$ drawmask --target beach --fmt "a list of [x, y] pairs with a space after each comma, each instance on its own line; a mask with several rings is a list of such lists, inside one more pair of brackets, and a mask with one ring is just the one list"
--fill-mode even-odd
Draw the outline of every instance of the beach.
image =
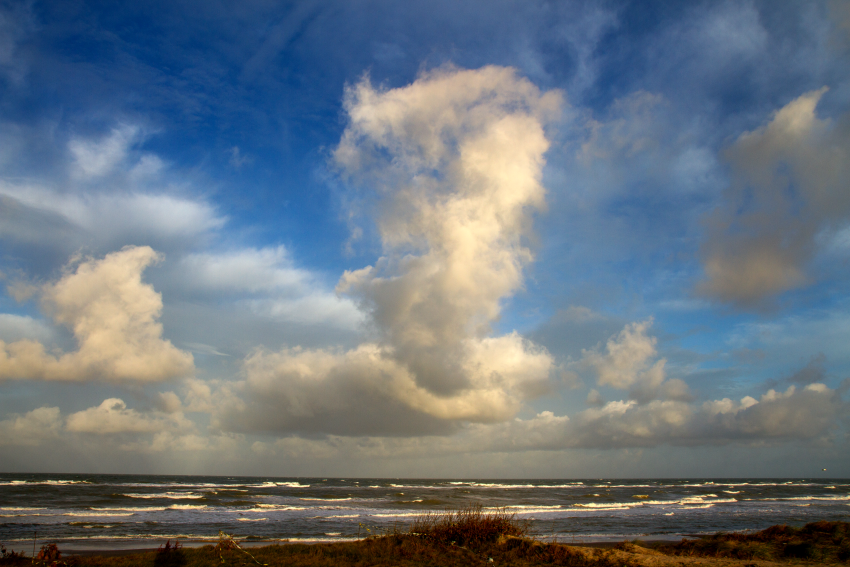
[[216, 546], [188, 547], [169, 541], [155, 550], [63, 551], [56, 545], [46, 544], [35, 554], [15, 553], [3, 548], [0, 565], [94, 565], [114, 567], [146, 566], [237, 565], [342, 566], [371, 565], [440, 566], [463, 565], [558, 565], [578, 567], [660, 566], [734, 566], [747, 567], [777, 565], [841, 565], [850, 561], [850, 524], [843, 522], [815, 522], [802, 527], [776, 526], [758, 532], [723, 534], [683, 540], [679, 543], [639, 541], [591, 546], [572, 546], [528, 536], [529, 523], [509, 514], [484, 512], [479, 506], [459, 511], [429, 515], [415, 522], [408, 530], [368, 537], [354, 542], [271, 545], [250, 547], [222, 533]]

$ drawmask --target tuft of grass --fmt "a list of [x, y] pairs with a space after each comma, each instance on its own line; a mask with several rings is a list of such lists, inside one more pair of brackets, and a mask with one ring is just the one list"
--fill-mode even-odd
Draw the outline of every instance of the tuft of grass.
[[160, 546], [157, 551], [154, 560], [154, 567], [183, 567], [187, 562], [183, 546], [180, 545], [179, 540], [175, 540], [175, 544], [172, 546], [169, 539], [165, 544]]
[[529, 522], [517, 520], [514, 514], [509, 514], [505, 509], [484, 513], [481, 505], [475, 505], [463, 509], [441, 513], [429, 513], [416, 519], [409, 529], [410, 534], [442, 545], [477, 546], [496, 542], [501, 537], [525, 537], [529, 530]]

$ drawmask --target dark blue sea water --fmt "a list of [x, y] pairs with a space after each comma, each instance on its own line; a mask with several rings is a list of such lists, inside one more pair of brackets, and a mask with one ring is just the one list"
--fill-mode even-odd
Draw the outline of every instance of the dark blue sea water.
[[850, 479], [805, 479], [503, 480], [366, 479], [102, 475], [0, 474], [0, 541], [10, 548], [31, 550], [34, 536], [38, 543], [55, 542], [63, 549], [156, 547], [168, 539], [180, 538], [185, 545], [217, 541], [220, 531], [257, 542], [335, 541], [363, 537], [411, 522], [418, 514], [481, 504], [485, 509], [504, 509], [530, 521], [535, 535], [570, 543], [631, 539], [677, 539], [686, 535], [764, 528], [776, 524], [800, 525], [815, 520], [850, 520]]

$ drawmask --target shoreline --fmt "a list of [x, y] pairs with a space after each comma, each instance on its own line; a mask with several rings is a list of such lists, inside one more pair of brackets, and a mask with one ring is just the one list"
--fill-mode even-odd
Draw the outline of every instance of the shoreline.
[[[117, 540], [99, 540], [95, 541], [83, 539], [75, 540], [53, 540], [44, 538], [36, 541], [36, 551], [46, 544], [56, 544], [63, 555], [124, 555], [134, 553], [154, 552], [168, 541], [175, 541], [175, 538], [156, 538]], [[616, 547], [618, 544], [638, 541], [646, 545], [672, 544], [681, 542], [683, 538], [695, 539], [712, 535], [690, 534], [676, 537], [642, 537], [632, 538], [626, 537], [602, 539], [583, 540], [576, 538], [554, 538], [544, 535], [529, 537], [545, 543], [557, 543], [562, 545], [604, 549]], [[308, 538], [298, 539], [250, 539], [246, 540], [234, 539], [241, 547], [256, 548], [277, 545], [319, 545], [339, 543], [358, 543], [370, 538], [355, 538], [332, 539]], [[198, 548], [208, 545], [214, 546], [221, 540], [217, 538], [176, 538], [182, 548]], [[8, 550], [30, 554], [33, 550], [32, 540], [4, 541], [0, 540]]]
[[164, 545], [161, 540], [127, 541], [117, 550], [111, 541], [95, 547], [79, 541], [50, 544], [45, 540], [37, 558], [26, 557], [33, 552], [16, 545], [24, 554], [3, 554], [2, 565], [56, 564], [64, 556], [69, 566], [128, 567], [153, 567], [167, 565], [216, 565], [229, 562], [235, 565], [294, 565], [306, 567], [352, 567], [366, 565], [395, 565], [411, 567], [499, 564], [520, 567], [571, 565], [575, 567], [705, 567], [800, 566], [816, 564], [841, 566], [850, 563], [850, 523], [838, 521], [819, 521], [797, 528], [785, 525], [775, 525], [757, 532], [745, 533], [718, 532], [712, 535], [680, 540], [626, 540], [598, 542], [558, 542], [528, 535], [523, 526], [506, 515], [484, 515], [477, 508], [437, 517], [414, 526], [408, 531], [345, 541], [308, 543], [279, 540], [250, 540], [242, 543], [222, 536], [214, 547], [209, 539], [180, 541], [178, 545]]

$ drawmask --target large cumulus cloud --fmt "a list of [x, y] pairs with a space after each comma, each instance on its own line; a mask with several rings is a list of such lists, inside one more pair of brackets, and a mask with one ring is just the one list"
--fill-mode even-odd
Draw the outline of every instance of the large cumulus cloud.
[[162, 310], [162, 296], [141, 279], [142, 271], [160, 257], [149, 247], [126, 247], [120, 251], [108, 254], [102, 259], [87, 259], [68, 269], [59, 281], [42, 286], [41, 293], [44, 307], [56, 323], [71, 328], [78, 345], [78, 350], [54, 355], [39, 341], [24, 339], [8, 343], [0, 341], [0, 379], [87, 380], [96, 379], [118, 382], [152, 382], [191, 375], [194, 370], [192, 355], [178, 349], [162, 336], [162, 324], [158, 321]]
[[[246, 362], [243, 387], [248, 400], [278, 400], [262, 417], [236, 403], [223, 413], [224, 422], [235, 428], [286, 431], [300, 428], [357, 431], [381, 429], [391, 434], [419, 420], [427, 431], [455, 421], [491, 422], [511, 418], [524, 400], [544, 392], [554, 361], [546, 351], [514, 333], [491, 337], [491, 324], [499, 318], [503, 302], [523, 285], [522, 267], [533, 258], [527, 243], [534, 213], [545, 206], [545, 191], [540, 182], [548, 143], [544, 128], [557, 114], [561, 98], [557, 92], [543, 93], [510, 68], [486, 67], [475, 71], [444, 68], [427, 72], [407, 88], [376, 90], [367, 79], [348, 89], [344, 104], [351, 120], [332, 158], [347, 182], [362, 191], [364, 207], [376, 223], [384, 253], [374, 265], [343, 274], [337, 291], [355, 299], [367, 314], [376, 340], [349, 351], [287, 349], [276, 353], [257, 350]], [[382, 408], [372, 414], [363, 412], [364, 405]]]

